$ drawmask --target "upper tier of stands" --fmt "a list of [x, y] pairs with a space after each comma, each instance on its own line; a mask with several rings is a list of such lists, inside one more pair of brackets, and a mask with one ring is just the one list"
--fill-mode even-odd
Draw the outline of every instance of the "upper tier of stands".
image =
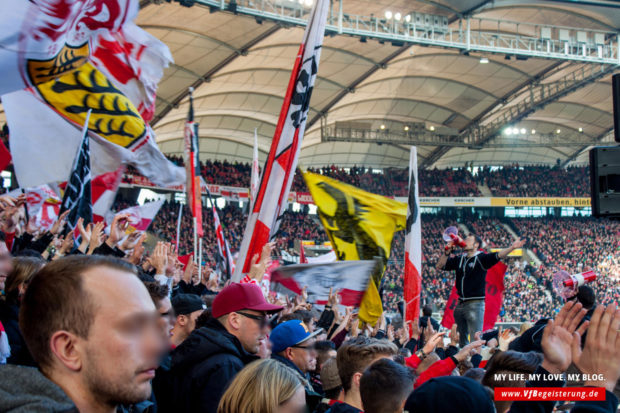
[[[420, 197], [475, 197], [484, 196], [479, 187], [486, 187], [493, 196], [509, 197], [590, 197], [589, 173], [587, 167], [573, 167], [565, 169], [557, 167], [541, 166], [526, 166], [514, 165], [509, 167], [495, 168], [486, 167], [476, 168], [474, 172], [466, 168], [423, 170], [418, 171]], [[308, 168], [309, 171], [322, 174], [371, 192], [388, 196], [407, 196], [409, 176], [408, 168], [404, 169], [391, 168], [380, 170], [361, 167], [341, 168], [332, 165], [319, 168]], [[252, 165], [245, 163], [214, 161], [201, 161], [201, 171], [206, 183], [249, 188]], [[291, 190], [298, 192], [308, 192], [302, 176], [297, 170]], [[132, 176], [138, 175], [132, 168], [125, 177], [125, 182], [132, 183]], [[171, 161], [183, 166], [182, 158], [170, 156]]]

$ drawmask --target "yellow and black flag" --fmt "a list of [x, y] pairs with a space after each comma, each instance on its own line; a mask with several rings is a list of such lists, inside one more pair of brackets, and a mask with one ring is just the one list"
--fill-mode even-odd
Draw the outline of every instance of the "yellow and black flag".
[[339, 260], [369, 260], [379, 256], [384, 265], [373, 275], [360, 307], [359, 316], [361, 321], [374, 324], [383, 312], [378, 290], [385, 267], [390, 256], [392, 240], [395, 232], [403, 230], [406, 224], [407, 204], [361, 190], [355, 187], [321, 175], [305, 172], [304, 177], [318, 210], [320, 218]]

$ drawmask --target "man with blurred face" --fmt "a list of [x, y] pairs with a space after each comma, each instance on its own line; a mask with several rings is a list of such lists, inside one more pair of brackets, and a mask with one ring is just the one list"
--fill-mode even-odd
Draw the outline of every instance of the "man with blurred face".
[[300, 320], [291, 320], [280, 324], [273, 330], [269, 338], [272, 344], [272, 358], [279, 361], [291, 368], [298, 373], [305, 386], [307, 403], [312, 412], [322, 397], [316, 393], [310, 384], [310, 372], [315, 370], [317, 353], [315, 348], [316, 336], [322, 332], [322, 328], [313, 332]]
[[[161, 356], [166, 351], [166, 341], [162, 333], [161, 320], [145, 287], [137, 277], [133, 266], [116, 258], [80, 255], [63, 258], [46, 265], [32, 280], [23, 298], [20, 313], [20, 325], [27, 345], [40, 370], [6, 366], [0, 369], [0, 381], [8, 380], [15, 390], [13, 394], [3, 394], [0, 398], [15, 408], [14, 402], [18, 401], [31, 410], [62, 406], [55, 411], [76, 409], [83, 412], [115, 412], [118, 406], [139, 403], [151, 395], [151, 382]], [[1, 403], [0, 410], [5, 411]]]
[[172, 353], [172, 365], [170, 371], [170, 393], [175, 395], [176, 403], [171, 411], [180, 412], [197, 412], [215, 413], [222, 395], [230, 382], [243, 367], [258, 358], [257, 354], [269, 331], [269, 314], [281, 311], [283, 307], [270, 304], [266, 301], [260, 288], [253, 284], [233, 283], [221, 291], [214, 300], [212, 306], [212, 317], [205, 326], [194, 330]]

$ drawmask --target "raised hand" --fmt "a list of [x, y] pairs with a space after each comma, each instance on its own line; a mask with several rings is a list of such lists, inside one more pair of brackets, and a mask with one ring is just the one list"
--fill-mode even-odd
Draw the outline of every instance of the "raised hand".
[[133, 263], [135, 265], [139, 265], [142, 259], [145, 249], [143, 245], [144, 240], [145, 241], [146, 237], [146, 233], [141, 233], [140, 237], [133, 248], [132, 254], [131, 254], [129, 258], [129, 262]]
[[138, 243], [141, 237], [142, 237], [142, 233], [139, 231], [134, 231], [126, 237], [123, 241], [120, 246], [121, 251], [126, 251], [133, 250]]
[[126, 228], [129, 224], [128, 218], [131, 216], [127, 213], [124, 213], [115, 215], [112, 222], [110, 226], [110, 234], [106, 240], [106, 244], [112, 248], [116, 246], [124, 236]]
[[498, 337], [499, 347], [501, 351], [505, 351], [509, 349], [508, 348], [509, 344], [517, 338], [517, 334], [516, 336], [510, 329], [507, 329], [502, 331], [500, 327], [500, 331]]
[[598, 306], [595, 310], [590, 321], [583, 352], [581, 348], [581, 338], [584, 328], [573, 333], [573, 340], [571, 348], [573, 362], [583, 374], [587, 374], [594, 378], [602, 376], [602, 380], [593, 379], [585, 382], [587, 386], [603, 387], [612, 392], [620, 376], [620, 311], [615, 304], [606, 307]]
[[457, 324], [453, 324], [449, 334], [450, 341], [450, 345], [453, 346], [458, 347], [460, 338], [460, 335], [457, 329]]
[[56, 235], [62, 232], [66, 223], [66, 219], [68, 215], [70, 212], [70, 210], [66, 210], [59, 216], [57, 220], [53, 225], [50, 231], [52, 234]]
[[454, 357], [460, 362], [465, 360], [472, 355], [477, 353], [485, 342], [484, 340], [478, 340], [472, 342], [468, 344], [459, 351]]
[[[579, 323], [583, 318], [587, 311], [582, 308], [582, 304], [575, 301], [569, 301], [562, 307], [555, 320], [550, 320], [544, 330], [541, 345], [543, 350], [544, 356], [542, 367], [551, 373], [561, 373], [567, 370], [572, 361], [571, 352], [571, 348], [573, 341], [573, 334], [576, 330]], [[583, 334], [588, 324], [587, 320], [580, 327], [578, 333]]]
[[92, 254], [96, 248], [102, 245], [103, 241], [103, 235], [104, 223], [100, 222], [92, 226], [90, 240], [89, 245], [88, 254]]
[[168, 256], [166, 246], [163, 242], [158, 242], [155, 247], [152, 254], [148, 259], [149, 263], [155, 268], [156, 274], [160, 274], [165, 275], [165, 268], [166, 270]]

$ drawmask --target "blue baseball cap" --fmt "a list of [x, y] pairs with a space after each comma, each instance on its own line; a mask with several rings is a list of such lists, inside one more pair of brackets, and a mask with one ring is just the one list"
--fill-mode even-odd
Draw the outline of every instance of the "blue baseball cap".
[[318, 329], [313, 332], [311, 332], [305, 324], [300, 320], [290, 320], [276, 326], [272, 331], [269, 338], [272, 343], [272, 353], [279, 353], [289, 347], [295, 346], [316, 336], [322, 332], [322, 329]]

